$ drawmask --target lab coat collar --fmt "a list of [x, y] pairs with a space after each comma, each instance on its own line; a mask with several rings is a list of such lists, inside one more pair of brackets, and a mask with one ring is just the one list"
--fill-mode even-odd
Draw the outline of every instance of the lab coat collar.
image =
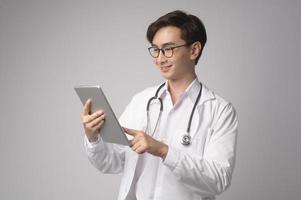
[[[181, 97], [183, 98], [186, 94], [190, 98], [192, 102], [195, 102], [197, 98], [200, 88], [201, 87], [200, 84], [202, 84], [202, 92], [198, 105], [202, 105], [204, 103], [209, 100], [215, 99], [215, 97], [214, 93], [207, 88], [205, 84], [201, 83], [198, 78], [195, 78], [191, 83], [186, 89], [184, 93], [183, 93]], [[166, 81], [161, 93], [161, 94], [158, 95], [162, 98], [168, 93], [168, 81]]]
[[216, 99], [215, 95], [214, 94], [211, 90], [209, 90], [205, 84], [201, 83], [202, 85], [202, 92], [199, 104], [197, 105], [201, 105], [210, 100], [212, 100]]
[[200, 99], [198, 105], [202, 105], [205, 102], [212, 99], [215, 99], [215, 97], [212, 91], [209, 90], [205, 85], [206, 84], [201, 83], [197, 77], [188, 87], [186, 90], [187, 95], [189, 96], [193, 103], [194, 102], [195, 102], [199, 93], [201, 85], [202, 85], [202, 91]]

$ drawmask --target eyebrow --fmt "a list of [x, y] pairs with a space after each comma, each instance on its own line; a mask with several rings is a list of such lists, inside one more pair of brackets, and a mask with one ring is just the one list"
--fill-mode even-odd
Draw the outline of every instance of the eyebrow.
[[[162, 47], [170, 46], [171, 45], [175, 45], [175, 43], [173, 42], [169, 42], [162, 44]], [[151, 44], [153, 45], [152, 46], [157, 47], [159, 46], [155, 44]]]

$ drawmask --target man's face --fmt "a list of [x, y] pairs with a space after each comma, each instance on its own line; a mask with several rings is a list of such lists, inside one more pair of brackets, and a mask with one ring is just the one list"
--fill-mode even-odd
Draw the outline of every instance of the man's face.
[[[182, 79], [195, 73], [194, 70], [194, 61], [191, 57], [191, 50], [189, 46], [184, 46], [173, 49], [173, 56], [169, 58], [163, 55], [162, 50], [157, 58], [153, 58], [154, 63], [159, 69], [162, 75], [165, 79], [174, 81]], [[173, 47], [186, 44], [186, 43], [181, 37], [181, 31], [179, 28], [172, 26], [167, 26], [159, 29], [154, 36], [152, 44], [154, 47], [163, 48]]]

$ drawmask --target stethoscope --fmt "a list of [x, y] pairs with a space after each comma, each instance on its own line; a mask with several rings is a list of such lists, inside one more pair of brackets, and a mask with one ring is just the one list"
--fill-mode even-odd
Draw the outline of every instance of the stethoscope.
[[[148, 130], [148, 126], [150, 123], [150, 118], [149, 113], [150, 105], [153, 100], [159, 100], [160, 104], [160, 111], [156, 122], [155, 127], [152, 133], [153, 136], [157, 128], [159, 121], [160, 121], [163, 109], [163, 102], [161, 98], [159, 97], [158, 96], [160, 90], [164, 87], [165, 83], [162, 83], [158, 88], [155, 94], [155, 96], [151, 97], [148, 101], [146, 110], [147, 112], [147, 125], [146, 130]], [[195, 102], [192, 110], [190, 116], [187, 128], [187, 133], [183, 135], [181, 143], [186, 146], [191, 144], [191, 139], [190, 132], [191, 124], [194, 112], [197, 105], [200, 99], [202, 91], [202, 85], [200, 82], [200, 90], [198, 94], [197, 98]]]

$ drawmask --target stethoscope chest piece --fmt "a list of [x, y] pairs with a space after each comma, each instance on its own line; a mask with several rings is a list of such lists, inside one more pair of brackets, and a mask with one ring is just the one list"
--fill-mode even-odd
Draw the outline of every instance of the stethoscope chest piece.
[[191, 136], [187, 134], [185, 134], [184, 136], [183, 134], [182, 141], [181, 143], [186, 146], [190, 145], [191, 143]]

